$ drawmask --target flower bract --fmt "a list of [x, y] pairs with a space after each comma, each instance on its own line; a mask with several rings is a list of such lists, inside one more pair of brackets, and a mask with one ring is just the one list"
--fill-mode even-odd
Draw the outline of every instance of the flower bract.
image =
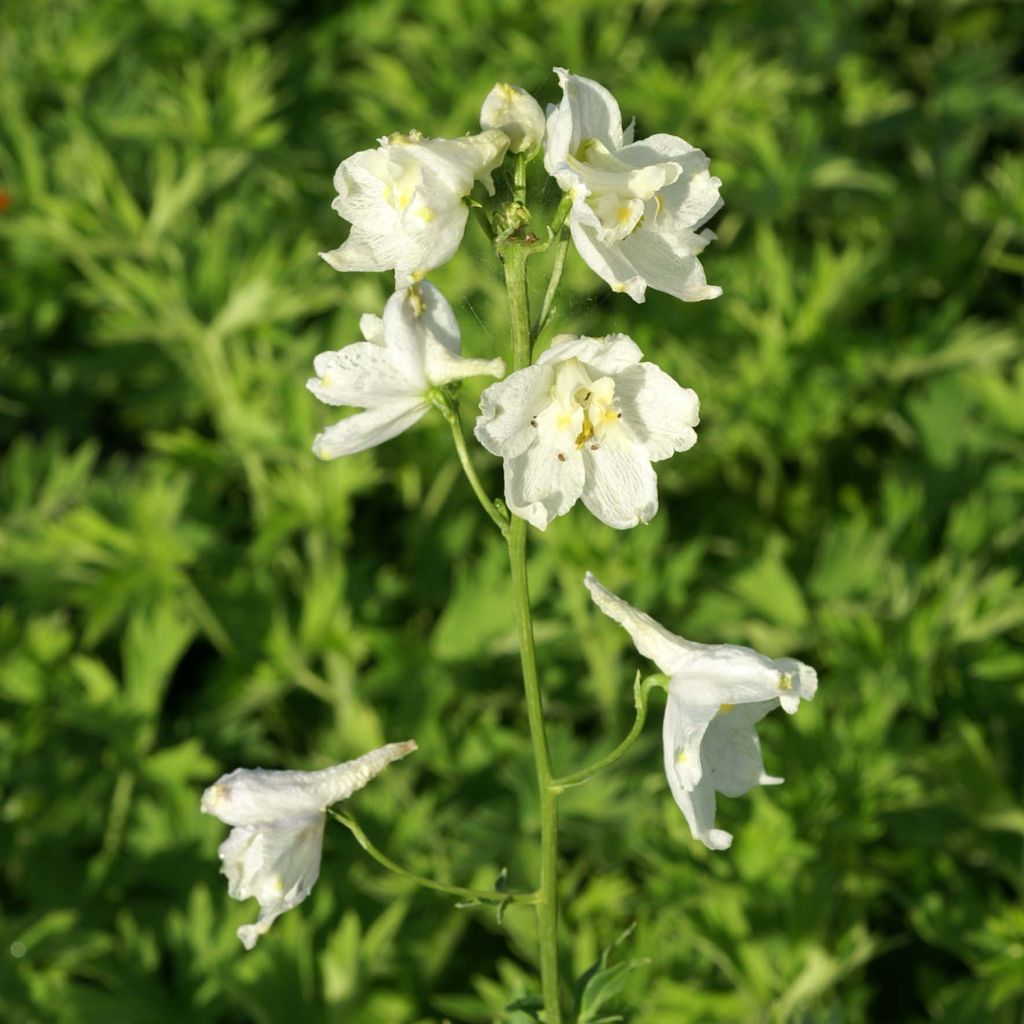
[[744, 646], [695, 644], [676, 635], [605, 588], [588, 572], [584, 581], [598, 607], [627, 630], [639, 652], [652, 660], [670, 679], [663, 731], [665, 771], [673, 797], [687, 821], [693, 837], [714, 851], [729, 848], [733, 838], [729, 832], [715, 827], [716, 793], [737, 797], [757, 785], [779, 784], [784, 780], [766, 774], [755, 724], [779, 705], [789, 714], [795, 713], [801, 700], [812, 700], [817, 688], [817, 673], [810, 666], [791, 658], [772, 659]]
[[314, 359], [315, 376], [306, 385], [316, 397], [327, 404], [357, 406], [364, 410], [327, 428], [314, 440], [313, 451], [321, 459], [331, 459], [364, 450], [390, 439], [418, 421], [429, 408], [428, 392], [434, 387], [475, 375], [501, 376], [504, 372], [504, 361], [465, 358], [460, 355], [460, 334], [453, 310], [441, 293], [426, 281], [394, 293], [385, 305], [382, 317], [364, 315], [359, 324], [365, 340], [335, 351], [321, 353]]
[[361, 151], [344, 160], [335, 172], [334, 183], [337, 195], [331, 206], [352, 225], [348, 239], [338, 248], [319, 255], [338, 271], [395, 271], [397, 289], [404, 287], [451, 259], [462, 239], [469, 209], [464, 201], [478, 180], [493, 195], [492, 171], [501, 163], [510, 140], [501, 132], [492, 130], [455, 139], [430, 139], [415, 131], [380, 138], [378, 149]]
[[606, 524], [621, 529], [648, 522], [658, 509], [657, 478], [651, 464], [694, 446], [700, 406], [695, 392], [681, 386], [655, 365], [642, 361], [642, 352], [633, 340], [619, 333], [602, 339], [561, 335], [536, 362], [484, 390], [475, 433], [486, 449], [504, 459], [505, 497], [509, 509], [542, 530], [581, 498], [588, 509]]
[[240, 900], [256, 897], [260, 908], [256, 923], [239, 927], [237, 934], [246, 949], [252, 949], [279, 916], [306, 899], [319, 875], [326, 808], [359, 790], [388, 765], [417, 749], [414, 740], [386, 745], [348, 762], [315, 772], [238, 769], [221, 777], [202, 794], [201, 810], [234, 827], [219, 849], [223, 872], [227, 878], [230, 897]]
[[575, 246], [585, 261], [614, 291], [625, 292], [637, 302], [643, 302], [648, 286], [688, 301], [716, 298], [722, 289], [708, 285], [698, 257], [715, 234], [699, 227], [720, 208], [719, 180], [709, 174], [707, 155], [676, 136], [661, 134], [633, 142], [633, 125], [624, 130], [619, 107], [613, 96], [598, 82], [555, 68], [564, 93], [560, 104], [549, 107], [545, 145], [545, 167], [573, 201], [568, 221]]

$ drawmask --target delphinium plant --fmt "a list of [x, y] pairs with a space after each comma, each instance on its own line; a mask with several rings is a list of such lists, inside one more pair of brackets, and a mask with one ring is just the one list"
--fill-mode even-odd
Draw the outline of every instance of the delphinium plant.
[[[352, 227], [344, 245], [320, 255], [338, 271], [394, 271], [396, 289], [380, 313], [367, 312], [359, 323], [364, 340], [317, 356], [308, 389], [323, 403], [361, 409], [320, 432], [312, 446], [320, 459], [336, 459], [386, 442], [435, 409], [447, 423], [463, 471], [484, 512], [481, 528], [498, 530], [507, 544], [512, 596], [540, 808], [540, 872], [534, 888], [511, 889], [503, 876], [491, 891], [454, 886], [407, 871], [376, 847], [351, 815], [333, 808], [387, 766], [417, 749], [414, 740], [391, 743], [344, 764], [313, 772], [237, 768], [206, 789], [201, 808], [233, 827], [219, 850], [231, 897], [258, 899], [259, 920], [238, 930], [242, 943], [251, 950], [279, 915], [305, 900], [319, 874], [323, 833], [328, 815], [349, 829], [365, 851], [385, 868], [466, 905], [527, 905], [536, 913], [541, 994], [514, 1007], [547, 1024], [618, 1019], [606, 1008], [630, 962], [610, 965], [607, 955], [575, 985], [570, 1019], [570, 986], [559, 978], [559, 795], [615, 765], [642, 733], [652, 689], [665, 689], [664, 764], [670, 790], [695, 839], [712, 850], [728, 850], [733, 836], [715, 825], [716, 794], [739, 796], [755, 786], [782, 782], [765, 771], [755, 725], [777, 706], [791, 714], [816, 692], [816, 672], [798, 660], [770, 658], [744, 646], [699, 644], [676, 635], [604, 587], [589, 571], [583, 581], [597, 607], [628, 632], [639, 654], [658, 670], [634, 681], [635, 723], [621, 743], [596, 763], [558, 774], [549, 753], [541, 678], [535, 656], [526, 552], [529, 528], [542, 530], [578, 503], [612, 529], [627, 530], [649, 522], [659, 509], [655, 464], [688, 450], [698, 441], [699, 397], [664, 372], [627, 335], [547, 337], [569, 243], [612, 290], [642, 303], [649, 287], [688, 302], [717, 298], [722, 290], [707, 283], [699, 256], [715, 235], [703, 226], [722, 204], [705, 153], [669, 133], [634, 141], [634, 124], [624, 127], [615, 97], [597, 82], [556, 68], [563, 98], [545, 114], [531, 95], [516, 86], [497, 84], [482, 103], [480, 132], [455, 139], [428, 138], [416, 131], [382, 137], [378, 146], [347, 157], [336, 170], [334, 208]], [[455, 255], [471, 216], [485, 229], [504, 274], [511, 325], [511, 360], [463, 358], [454, 310], [427, 276]], [[503, 461], [504, 495], [493, 496], [478, 476], [468, 452], [459, 397], [460, 381], [478, 375], [500, 378], [483, 392], [473, 434], [482, 446]], [[527, 190], [527, 167], [535, 159], [558, 184], [562, 200], [542, 227], [543, 210]], [[541, 309], [530, 311], [527, 271], [539, 256], [548, 276]]]

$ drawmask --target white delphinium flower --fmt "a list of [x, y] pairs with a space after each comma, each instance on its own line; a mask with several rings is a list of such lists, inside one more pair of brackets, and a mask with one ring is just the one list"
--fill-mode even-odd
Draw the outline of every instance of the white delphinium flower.
[[453, 310], [441, 293], [426, 281], [394, 293], [385, 305], [382, 317], [363, 315], [359, 325], [366, 341], [353, 343], [338, 351], [321, 353], [314, 359], [315, 376], [306, 385], [316, 397], [327, 404], [357, 406], [365, 410], [328, 427], [314, 439], [313, 452], [321, 459], [331, 459], [363, 450], [389, 440], [419, 420], [428, 409], [430, 388], [475, 375], [501, 376], [506, 368], [502, 359], [485, 360], [460, 357], [460, 332]]
[[388, 744], [350, 761], [316, 772], [238, 769], [221, 777], [202, 794], [201, 810], [234, 827], [219, 849], [223, 874], [227, 875], [229, 896], [240, 901], [255, 897], [261, 909], [256, 923], [240, 927], [236, 933], [246, 949], [252, 949], [280, 915], [298, 905], [308, 896], [319, 875], [326, 808], [358, 791], [388, 765], [417, 749], [415, 741]]
[[603, 587], [589, 572], [584, 582], [599, 608], [628, 631], [639, 653], [652, 660], [670, 679], [663, 729], [665, 771], [673, 795], [688, 823], [693, 837], [714, 851], [729, 848], [733, 837], [729, 832], [714, 828], [716, 791], [731, 797], [742, 795], [756, 785], [780, 784], [783, 779], [765, 774], [755, 723], [779, 705], [790, 715], [796, 712], [801, 699], [812, 700], [817, 688], [816, 670], [792, 658], [771, 659], [744, 646], [696, 644], [677, 636]]
[[630, 337], [618, 334], [601, 339], [563, 335], [534, 364], [485, 389], [474, 433], [486, 449], [504, 460], [505, 498], [509, 509], [543, 531], [554, 518], [566, 513], [580, 497], [591, 512], [608, 525], [622, 529], [648, 522], [658, 510], [657, 479], [651, 464], [695, 445], [700, 403], [694, 391], [684, 388], [653, 364], [642, 362], [642, 351]]
[[615, 291], [628, 293], [636, 302], [644, 301], [647, 286], [688, 301], [716, 298], [722, 290], [708, 285], [698, 256], [715, 236], [710, 230], [696, 230], [721, 207], [720, 180], [708, 174], [708, 156], [674, 135], [658, 134], [634, 143], [632, 123], [624, 132], [619, 106], [608, 90], [596, 82], [555, 67], [564, 94], [561, 103], [549, 106], [545, 144], [545, 167], [573, 201], [569, 221], [572, 238], [584, 261]]
[[495, 192], [490, 173], [503, 161], [509, 138], [500, 131], [488, 131], [455, 139], [429, 139], [413, 131], [379, 138], [379, 149], [361, 151], [341, 162], [333, 182], [338, 194], [331, 206], [352, 225], [348, 239], [337, 249], [319, 255], [338, 271], [395, 271], [397, 288], [403, 288], [449, 260], [461, 242], [469, 210], [464, 200], [479, 180], [491, 195]]
[[499, 130], [510, 138], [509, 150], [514, 153], [523, 153], [533, 148], [543, 138], [545, 130], [545, 116], [539, 104], [530, 93], [520, 87], [498, 82], [488, 94], [483, 103], [480, 114], [481, 127], [486, 130]]

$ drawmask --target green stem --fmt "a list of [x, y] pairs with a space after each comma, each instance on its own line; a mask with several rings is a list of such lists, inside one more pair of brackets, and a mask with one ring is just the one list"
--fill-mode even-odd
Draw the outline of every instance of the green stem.
[[557, 243], [551, 273], [540, 313], [531, 331], [531, 337], [535, 340], [544, 328], [553, 310], [553, 304], [562, 276], [569, 243], [569, 236], [567, 232], [563, 232]]
[[507, 537], [508, 529], [508, 519], [499, 512], [497, 507], [488, 495], [481, 482], [472, 463], [466, 444], [457, 405], [453, 400], [436, 403], [451, 428], [455, 448], [465, 476], [484, 510], [497, 527], [503, 537]]
[[477, 902], [494, 904], [525, 903], [533, 904], [538, 902], [538, 893], [507, 892], [479, 890], [446, 884], [410, 871], [398, 865], [372, 843], [354, 818], [329, 808], [327, 813], [341, 824], [348, 828], [362, 848], [375, 860], [389, 871], [422, 887], [463, 899]]
[[513, 239], [505, 245], [502, 254], [506, 287], [510, 306], [512, 343], [513, 371], [521, 370], [530, 364], [532, 359], [532, 346], [526, 266], [529, 251], [518, 239]]
[[526, 198], [526, 173], [527, 161], [525, 153], [521, 153], [516, 156], [514, 175], [514, 201], [521, 204], [525, 204]]
[[553, 780], [553, 786], [559, 791], [584, 783], [622, 758], [638, 739], [646, 720], [650, 690], [656, 687], [667, 688], [668, 677], [659, 674], [646, 678], [641, 682], [638, 674], [634, 687], [634, 700], [636, 711], [636, 718], [630, 731], [621, 743], [613, 750], [590, 766], [577, 772]]
[[561, 1024], [558, 969], [558, 895], [557, 891], [558, 807], [545, 728], [543, 706], [535, 654], [526, 562], [526, 520], [513, 516], [507, 537], [525, 696], [539, 792], [541, 837], [541, 860], [537, 907], [542, 990], [547, 1024]]
[[[558, 965], [558, 897], [557, 890], [558, 822], [557, 790], [552, 785], [553, 775], [545, 728], [543, 704], [536, 662], [526, 560], [526, 520], [513, 515], [506, 537], [508, 548], [523, 680], [540, 804], [541, 860], [537, 907], [540, 971], [546, 1024], [561, 1024]], [[503, 252], [505, 278], [511, 314], [513, 369], [518, 370], [530, 365], [532, 345], [526, 272], [527, 249], [513, 241]]]

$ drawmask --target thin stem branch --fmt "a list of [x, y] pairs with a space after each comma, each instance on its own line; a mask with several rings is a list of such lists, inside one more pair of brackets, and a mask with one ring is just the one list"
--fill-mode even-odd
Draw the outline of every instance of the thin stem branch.
[[551, 272], [540, 313], [531, 330], [531, 338], [535, 341], [546, 325], [553, 310], [554, 301], [561, 279], [567, 254], [569, 239], [568, 232], [563, 232], [557, 243]]
[[328, 814], [350, 831], [360, 845], [372, 858], [389, 871], [422, 887], [463, 899], [492, 904], [504, 904], [513, 903], [534, 904], [538, 902], [538, 893], [508, 892], [480, 890], [446, 884], [408, 870], [398, 865], [372, 843], [354, 818], [329, 808]]
[[509, 527], [507, 517], [501, 514], [483, 486], [472, 463], [466, 444], [457, 404], [452, 400], [436, 403], [450, 427], [456, 451], [466, 478], [484, 510], [497, 527], [503, 537], [507, 537]]
[[620, 744], [606, 755], [591, 765], [579, 771], [553, 780], [552, 785], [559, 791], [582, 784], [621, 759], [629, 750], [640, 736], [646, 720], [650, 689], [657, 687], [666, 688], [669, 678], [660, 674], [649, 677], [641, 681], [638, 674], [634, 687], [634, 702], [636, 710], [636, 718], [630, 731]]

